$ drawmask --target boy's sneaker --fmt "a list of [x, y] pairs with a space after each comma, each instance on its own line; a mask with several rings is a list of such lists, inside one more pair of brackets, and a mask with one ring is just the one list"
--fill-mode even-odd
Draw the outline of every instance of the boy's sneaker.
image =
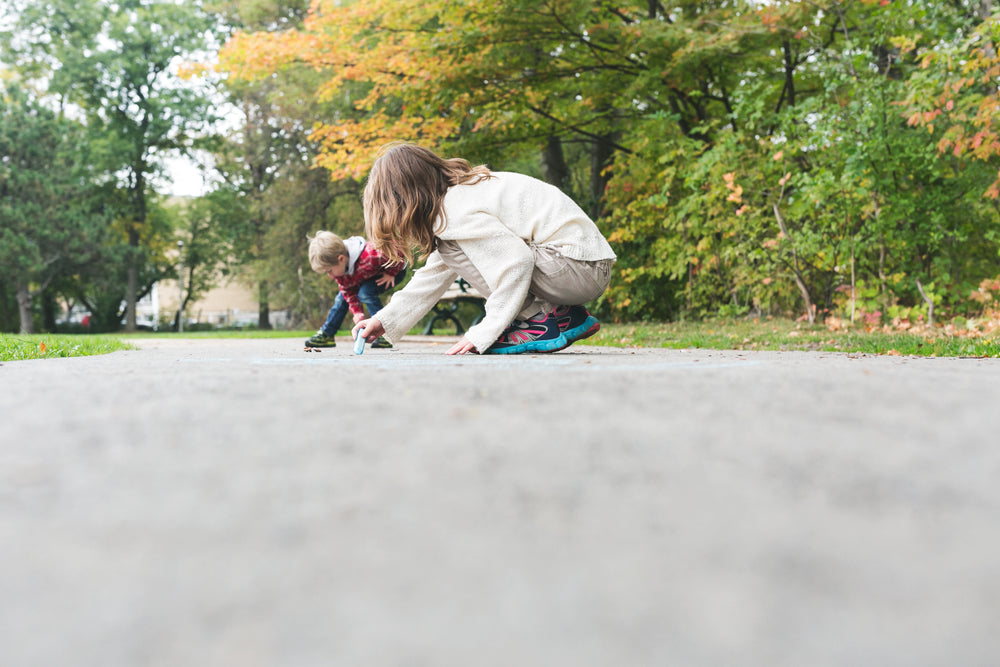
[[601, 326], [599, 321], [594, 317], [581, 305], [559, 306], [553, 312], [553, 317], [557, 320], [560, 331], [566, 340], [568, 345], [591, 336], [598, 332]]
[[305, 341], [305, 347], [324, 348], [335, 347], [335, 337], [327, 335], [321, 330]]
[[371, 348], [376, 349], [389, 349], [393, 347], [391, 343], [383, 337], [381, 336], [371, 344]]
[[517, 320], [508, 327], [491, 347], [486, 350], [486, 354], [517, 354], [531, 352], [554, 352], [564, 348], [569, 344], [561, 332], [555, 318], [551, 315], [540, 315], [535, 318], [523, 321]]

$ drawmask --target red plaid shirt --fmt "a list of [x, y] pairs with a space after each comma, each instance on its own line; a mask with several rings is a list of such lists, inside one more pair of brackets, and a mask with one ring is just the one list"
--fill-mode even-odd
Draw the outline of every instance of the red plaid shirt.
[[339, 289], [347, 303], [352, 313], [364, 315], [364, 310], [358, 298], [358, 291], [361, 284], [368, 280], [379, 276], [383, 274], [395, 277], [403, 267], [402, 263], [386, 266], [388, 260], [379, 251], [375, 249], [371, 242], [366, 241], [365, 245], [355, 265], [354, 272], [335, 279]]

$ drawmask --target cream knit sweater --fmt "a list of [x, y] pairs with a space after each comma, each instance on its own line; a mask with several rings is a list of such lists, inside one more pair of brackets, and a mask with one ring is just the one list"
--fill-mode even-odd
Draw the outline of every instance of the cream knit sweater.
[[[556, 187], [528, 176], [506, 172], [493, 172], [494, 178], [470, 185], [453, 186], [446, 193], [443, 204], [443, 228], [437, 238], [456, 242], [480, 272], [491, 289], [484, 319], [466, 332], [466, 337], [481, 352], [486, 350], [515, 318], [527, 294], [534, 266], [534, 259], [530, 245], [552, 246], [567, 258], [589, 261], [615, 258], [615, 254], [594, 223], [575, 202]], [[384, 326], [386, 338], [395, 343], [429, 311], [458, 276], [434, 251], [428, 257], [425, 266], [416, 271], [407, 285], [393, 296], [388, 304], [374, 316]]]

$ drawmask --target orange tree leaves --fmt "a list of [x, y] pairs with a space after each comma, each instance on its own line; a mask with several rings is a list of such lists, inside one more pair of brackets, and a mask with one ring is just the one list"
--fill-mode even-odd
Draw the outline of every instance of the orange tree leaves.
[[388, 140], [410, 140], [439, 145], [461, 138], [472, 145], [481, 140], [494, 147], [534, 141], [558, 134], [583, 140], [611, 132], [633, 113], [628, 82], [648, 66], [632, 53], [638, 46], [637, 12], [626, 3], [597, 3], [561, 0], [541, 1], [515, 0], [493, 3], [459, 3], [440, 0], [375, 0], [345, 4], [317, 1], [301, 30], [272, 34], [238, 34], [222, 49], [221, 67], [233, 76], [254, 79], [284, 67], [301, 66], [324, 71], [329, 78], [316, 94], [327, 97], [342, 95], [349, 85], [356, 117], [325, 120], [317, 125], [315, 139], [323, 144], [323, 163], [338, 177], [358, 174], [369, 164], [373, 149]]
[[[992, 17], [979, 24], [969, 38], [945, 49], [919, 49], [919, 57], [923, 71], [914, 77], [911, 92], [903, 102], [908, 110], [908, 125], [923, 127], [936, 138], [938, 152], [949, 153], [958, 158], [989, 162], [1000, 156], [1000, 57], [997, 50], [1000, 45], [1000, 18]], [[984, 192], [985, 197], [995, 200], [1000, 198], [1000, 171]], [[918, 50], [916, 43], [900, 43], [901, 48]]]
[[370, 165], [374, 148], [390, 139], [436, 142], [456, 131], [459, 117], [443, 105], [435, 110], [427, 92], [449, 64], [446, 56], [433, 54], [434, 39], [442, 29], [439, 24], [463, 12], [452, 3], [425, 3], [375, 0], [355, 3], [315, 2], [301, 29], [275, 33], [239, 33], [229, 41], [220, 54], [220, 67], [233, 76], [252, 80], [265, 77], [282, 68], [303, 67], [325, 72], [328, 77], [315, 94], [325, 100], [341, 95], [350, 95], [353, 107], [358, 111], [357, 116], [318, 121], [311, 137], [321, 145], [320, 165], [329, 168], [334, 178], [359, 177]]

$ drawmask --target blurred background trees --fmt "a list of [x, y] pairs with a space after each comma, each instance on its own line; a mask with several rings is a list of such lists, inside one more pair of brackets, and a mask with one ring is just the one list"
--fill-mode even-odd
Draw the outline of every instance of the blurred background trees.
[[[40, 216], [4, 160], [0, 249], [6, 259], [0, 272], [0, 326], [10, 329], [19, 294], [28, 294], [35, 322], [43, 323], [46, 300], [54, 294], [106, 305], [108, 327], [118, 322], [110, 304], [130, 303], [153, 281], [176, 272], [176, 240], [190, 248], [191, 298], [224, 276], [237, 276], [259, 294], [261, 327], [274, 307], [290, 310], [293, 322], [315, 323], [328, 308], [331, 287], [307, 268], [305, 239], [320, 228], [347, 235], [361, 232], [360, 189], [376, 150], [390, 140], [412, 141], [489, 166], [531, 173], [564, 189], [595, 217], [619, 255], [614, 282], [596, 308], [619, 320], [766, 314], [876, 322], [944, 313], [961, 314], [978, 306], [967, 299], [982, 281], [999, 275], [998, 9], [991, 1], [800, 0], [621, 0], [497, 0], [491, 3], [416, 0], [233, 0], [210, 2], [16, 0], [0, 29], [6, 111], [17, 98], [76, 128], [61, 132], [64, 171], [85, 193], [63, 217], [81, 248], [60, 247], [65, 233], [23, 222]], [[210, 188], [196, 203], [172, 204], [159, 176], [167, 155], [202, 155]], [[42, 162], [33, 173], [56, 171]]]

